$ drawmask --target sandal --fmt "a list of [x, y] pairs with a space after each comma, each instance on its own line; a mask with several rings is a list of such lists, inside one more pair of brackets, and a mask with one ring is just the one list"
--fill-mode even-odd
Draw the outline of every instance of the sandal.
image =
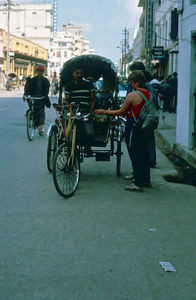
[[137, 192], [143, 192], [143, 191], [142, 187], [140, 187], [134, 184], [130, 185], [125, 188], [125, 190]]
[[39, 135], [42, 136], [44, 132], [43, 131], [39, 131]]

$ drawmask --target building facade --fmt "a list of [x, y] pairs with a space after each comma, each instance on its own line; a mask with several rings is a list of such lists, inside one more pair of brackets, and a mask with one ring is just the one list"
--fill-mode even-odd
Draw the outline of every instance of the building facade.
[[[173, 17], [175, 11], [178, 19], [177, 10], [178, 4], [177, 0], [170, 1], [164, 0], [159, 0], [155, 1], [151, 0], [139, 0], [138, 5], [139, 7], [143, 7], [143, 11], [140, 20], [140, 26], [142, 33], [142, 39], [141, 58], [145, 63], [147, 68], [151, 73], [158, 72], [158, 76], [162, 76], [166, 79], [170, 73], [171, 74], [177, 71], [178, 55], [178, 34], [175, 36], [171, 34], [172, 28], [176, 28], [178, 20], [176, 18], [176, 24], [174, 24]], [[163, 57], [159, 59], [154, 59], [153, 50], [155, 46], [163, 47]]]
[[[178, 150], [182, 147], [196, 151], [196, 1], [194, 0], [184, 1], [180, 0], [178, 4], [179, 22], [179, 49], [178, 72], [178, 95], [177, 118], [176, 141]], [[195, 164], [196, 167], [196, 161]]]
[[[47, 72], [48, 54], [48, 50], [33, 42], [17, 36], [10, 34], [9, 43], [9, 54], [10, 68], [9, 72], [14, 72], [19, 77], [20, 75], [29, 76], [35, 76], [35, 69], [37, 65], [43, 65]], [[6, 74], [7, 70], [7, 31], [0, 29], [0, 71]]]
[[155, 21], [154, 26], [155, 38], [154, 36], [155, 46], [162, 46], [164, 51], [163, 56], [159, 63], [159, 74], [164, 76], [165, 80], [168, 76], [173, 74], [173, 72], [177, 72], [178, 66], [178, 14], [177, 10], [178, 4], [177, 0], [172, 1], [160, 0], [154, 3], [154, 15], [155, 13], [154, 19]]
[[[47, 49], [49, 49], [50, 41], [51, 36], [52, 38], [52, 8], [51, 4], [15, 4], [10, 6], [9, 15], [10, 13], [9, 21], [10, 33], [14, 35], [28, 39], [38, 44]], [[8, 31], [8, 7], [4, 4], [0, 4], [0, 27], [6, 31]]]
[[95, 54], [95, 50], [90, 48], [90, 44], [88, 40], [83, 36], [83, 32], [82, 27], [74, 26], [74, 24], [70, 23], [67, 24], [63, 24], [62, 29], [61, 31], [57, 31], [56, 36], [55, 36], [51, 39], [50, 48], [49, 60], [50, 62], [50, 72], [52, 75], [55, 71], [58, 75], [59, 74], [62, 67], [65, 62], [71, 58], [77, 56], [84, 54]]

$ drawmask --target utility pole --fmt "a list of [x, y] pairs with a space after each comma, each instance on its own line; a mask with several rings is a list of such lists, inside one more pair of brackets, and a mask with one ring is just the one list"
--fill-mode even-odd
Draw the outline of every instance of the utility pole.
[[57, 33], [57, 21], [58, 5], [58, 0], [53, 0], [53, 25], [52, 23], [53, 29], [53, 36], [55, 37]]
[[6, 58], [7, 66], [7, 74], [9, 74], [10, 70], [10, 54], [9, 56], [10, 48], [10, 3], [11, 5], [10, 0], [7, 0], [7, 11], [8, 15], [7, 22], [7, 54]]
[[146, 56], [146, 66], [147, 70], [151, 73], [151, 68], [152, 54], [153, 36], [153, 0], [147, 0], [146, 3], [146, 24], [145, 29], [146, 27], [145, 38]]
[[129, 30], [125, 27], [126, 28], [122, 31], [123, 33], [124, 38], [123, 41], [123, 66], [124, 64], [123, 73], [123, 77], [126, 77], [127, 71], [127, 51], [129, 48]]

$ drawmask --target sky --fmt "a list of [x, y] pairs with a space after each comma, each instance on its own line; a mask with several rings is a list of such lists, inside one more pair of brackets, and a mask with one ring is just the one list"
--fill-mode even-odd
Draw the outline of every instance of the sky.
[[[135, 30], [139, 28], [139, 19], [143, 9], [137, 7], [139, 0], [58, 0], [58, 29], [60, 30], [62, 23], [66, 24], [73, 21], [74, 25], [83, 27], [83, 34], [90, 42], [90, 47], [96, 50], [96, 54], [104, 56], [111, 59], [115, 63], [118, 58], [121, 54], [121, 49], [116, 47], [120, 47], [123, 36], [122, 32], [125, 28], [129, 29], [130, 35], [130, 42], [132, 42]], [[40, 1], [31, 0], [12, 0], [13, 3], [42, 3], [45, 1], [39, 0]]]

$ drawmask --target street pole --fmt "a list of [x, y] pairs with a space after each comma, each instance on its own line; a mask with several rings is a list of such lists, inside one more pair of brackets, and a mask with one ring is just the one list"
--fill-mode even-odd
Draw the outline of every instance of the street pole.
[[125, 26], [124, 35], [124, 72], [123, 77], [126, 77], [126, 66], [127, 62], [126, 58], [127, 52], [126, 54], [127, 44], [127, 30]]
[[146, 56], [146, 63], [147, 71], [151, 72], [152, 51], [153, 37], [153, 1], [151, 0], [147, 0], [146, 5], [146, 24], [145, 29], [146, 27], [145, 38]]
[[7, 10], [8, 14], [7, 25], [7, 55], [6, 60], [7, 64], [6, 68], [7, 66], [7, 75], [9, 74], [10, 70], [10, 54], [9, 56], [10, 48], [10, 0], [7, 0]]

